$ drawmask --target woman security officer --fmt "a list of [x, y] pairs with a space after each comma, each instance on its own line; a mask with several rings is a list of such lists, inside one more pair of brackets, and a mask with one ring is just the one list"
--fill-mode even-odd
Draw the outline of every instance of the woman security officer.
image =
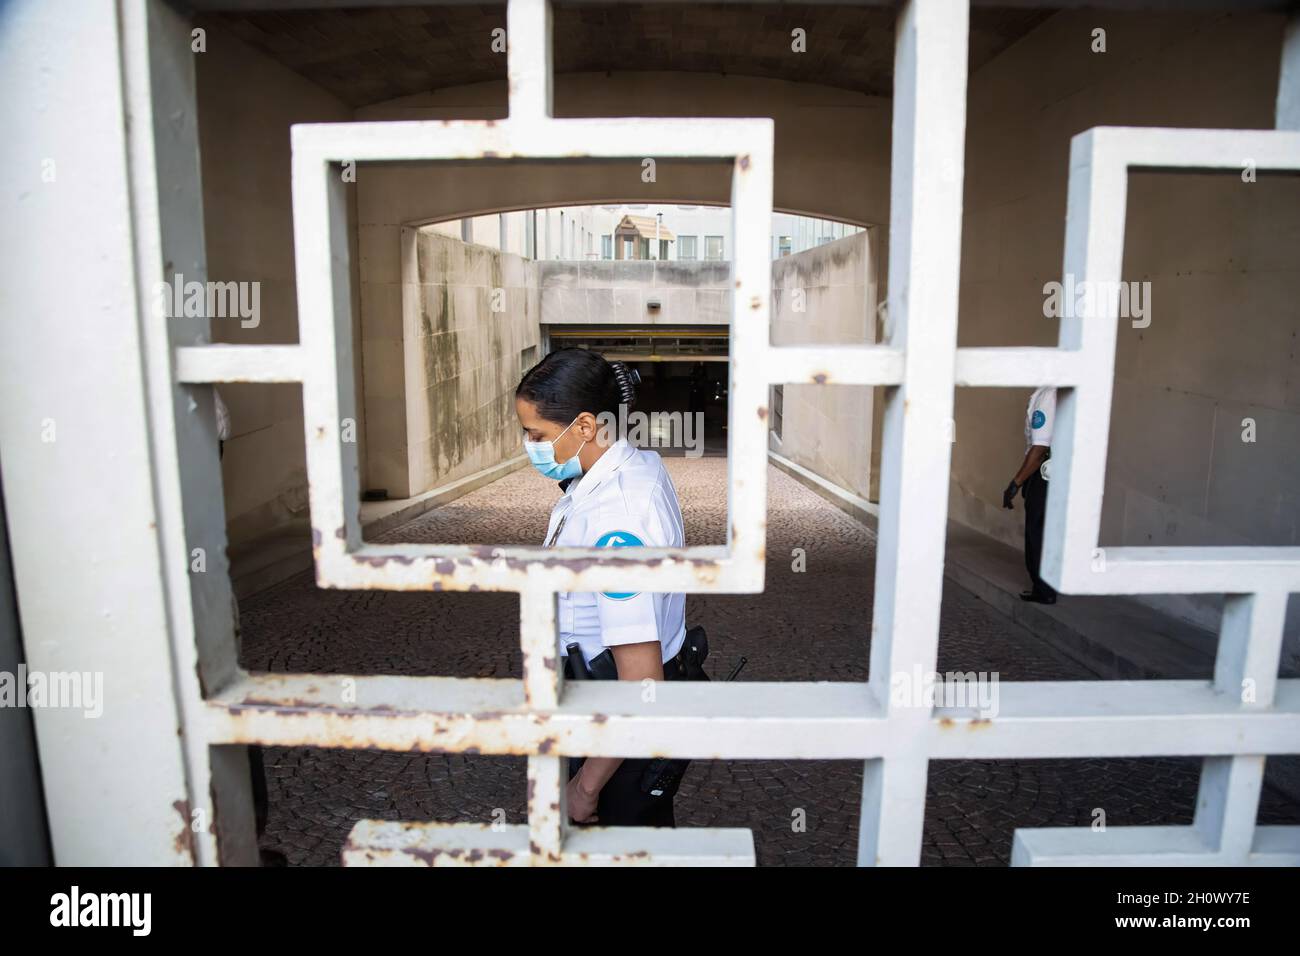
[[[555, 350], [525, 374], [517, 387], [515, 405], [529, 459], [540, 474], [560, 481], [563, 494], [551, 513], [545, 546], [683, 547], [683, 523], [676, 491], [658, 453], [634, 447], [604, 424], [619, 419], [619, 404], [630, 407], [635, 401], [635, 374], [621, 362], [610, 363], [597, 353], [579, 347]], [[625, 591], [560, 594], [558, 602], [560, 652], [576, 642], [583, 661], [564, 660], [567, 673], [580, 666], [595, 678], [686, 680], [684, 594]], [[649, 758], [589, 758], [569, 761], [568, 812], [575, 821], [610, 825], [675, 826], [672, 803], [676, 789], [645, 786]]]

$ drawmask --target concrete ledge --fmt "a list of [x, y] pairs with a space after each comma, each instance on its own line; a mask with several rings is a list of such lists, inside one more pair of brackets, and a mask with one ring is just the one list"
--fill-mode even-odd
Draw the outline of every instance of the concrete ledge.
[[830, 503], [861, 523], [874, 533], [877, 527], [879, 511], [878, 504], [862, 498], [827, 480], [801, 465], [769, 449], [768, 454], [769, 458], [778, 468], [818, 494]]
[[1140, 602], [1121, 596], [1061, 596], [1056, 606], [1024, 602], [1018, 594], [1030, 586], [1022, 552], [955, 522], [949, 522], [945, 564], [946, 576], [1098, 676], [1107, 679], [1212, 679], [1218, 635], [1161, 613]]
[[228, 549], [232, 588], [238, 600], [265, 590], [312, 566], [310, 527], [306, 520], [278, 527], [266, 534]]

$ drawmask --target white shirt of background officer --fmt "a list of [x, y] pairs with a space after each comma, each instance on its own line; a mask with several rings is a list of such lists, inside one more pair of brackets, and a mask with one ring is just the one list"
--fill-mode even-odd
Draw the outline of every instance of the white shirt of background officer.
[[[659, 540], [664, 531], [658, 517], [665, 509], [649, 504], [654, 483], [643, 480], [644, 454], [615, 439], [597, 418], [598, 413], [616, 412], [621, 394], [603, 357], [583, 349], [564, 349], [551, 353], [522, 379], [514, 403], [532, 464], [542, 473], [556, 480], [584, 476], [571, 484], [555, 509], [572, 509], [585, 538], [596, 533], [596, 539], [577, 542], [564, 533], [564, 544], [595, 546], [604, 537], [608, 546], [620, 530], [624, 541], [634, 536], [648, 546], [680, 546], [682, 540]], [[677, 629], [684, 630], [679, 611], [672, 613], [661, 595], [610, 593], [596, 597], [600, 624], [610, 623], [611, 631], [601, 633], [601, 644], [611, 647], [620, 681], [663, 680], [665, 652], [660, 627], [667, 628], [666, 640], [678, 638]], [[621, 764], [622, 758], [588, 757], [566, 788], [569, 815], [578, 822], [594, 822], [600, 790]], [[599, 407], [575, 411], [575, 402]], [[561, 517], [553, 513], [550, 535]], [[588, 639], [583, 650], [600, 648]], [[594, 480], [588, 491], [581, 488], [589, 477]], [[680, 511], [675, 526], [680, 534]]]
[[1022, 490], [1032, 471], [1039, 470], [1042, 477], [1047, 478], [1046, 457], [1050, 448], [1056, 415], [1056, 388], [1043, 385], [1033, 392], [1027, 406], [1024, 432], [1026, 451], [1020, 467], [1004, 492], [1003, 501], [1004, 508], [1011, 508], [1016, 492]]

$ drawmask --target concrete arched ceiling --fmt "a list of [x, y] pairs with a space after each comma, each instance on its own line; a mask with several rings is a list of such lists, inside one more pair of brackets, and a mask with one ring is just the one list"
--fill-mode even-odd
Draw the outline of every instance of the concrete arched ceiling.
[[[891, 92], [894, 10], [888, 6], [813, 4], [718, 3], [621, 5], [554, 3], [553, 49], [557, 74], [584, 72], [664, 71], [773, 78], [886, 96]], [[220, 13], [210, 18], [354, 108], [409, 95], [505, 78], [506, 55], [492, 50], [492, 30], [506, 27], [504, 3], [417, 7], [380, 7]], [[975, 70], [1051, 15], [1051, 10], [976, 7], [971, 14], [970, 69]], [[792, 52], [792, 30], [805, 30], [806, 52]]]
[[[750, 77], [693, 74], [624, 72], [612, 74], [562, 74], [555, 79], [556, 112], [568, 116], [744, 116], [760, 111], [774, 120], [774, 207], [868, 226], [888, 222], [890, 126], [889, 99], [817, 85]], [[730, 203], [732, 162], [660, 159], [654, 182], [643, 181], [641, 156], [625, 160], [587, 161], [579, 164], [529, 160], [487, 161], [453, 164], [413, 163], [369, 165], [358, 174], [358, 211], [362, 227], [410, 224], [514, 208], [594, 204], [604, 201]], [[412, 96], [355, 111], [358, 120], [432, 120], [503, 115], [506, 93], [504, 80]], [[654, 156], [654, 142], [647, 141], [645, 154]]]

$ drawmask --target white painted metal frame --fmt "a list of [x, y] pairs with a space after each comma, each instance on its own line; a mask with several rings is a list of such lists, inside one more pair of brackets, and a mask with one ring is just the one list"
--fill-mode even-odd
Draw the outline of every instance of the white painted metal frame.
[[767, 258], [754, 242], [740, 242], [734, 272], [729, 536], [726, 548], [640, 549], [634, 557], [594, 548], [501, 548], [367, 544], [360, 539], [356, 444], [340, 441], [340, 423], [356, 416], [352, 386], [345, 190], [336, 165], [350, 158], [358, 162], [529, 158], [580, 161], [590, 159], [641, 159], [652, 142], [656, 158], [726, 158], [734, 161], [733, 214], [736, 229], [766, 235], [761, 224], [771, 218], [772, 126], [771, 119], [567, 120], [522, 113], [513, 106], [509, 120], [298, 125], [293, 128], [294, 200], [307, 459], [318, 583], [327, 587], [431, 590], [594, 591], [615, 589], [633, 572], [645, 590], [755, 592], [762, 589], [765, 430], [761, 419], [766, 385], [759, 375], [769, 308]]
[[1071, 594], [1108, 594], [1300, 591], [1300, 548], [1236, 547], [1165, 548], [1129, 547], [1098, 549], [1119, 313], [1118, 308], [1123, 252], [1128, 173], [1130, 169], [1227, 170], [1239, 174], [1248, 158], [1258, 170], [1300, 170], [1300, 132], [1102, 127], [1083, 132], [1072, 141], [1064, 274], [1098, 292], [1096, 316], [1069, 315], [1061, 320], [1059, 347], [1074, 364], [1068, 379], [1052, 383], [1072, 386], [1061, 393], [1043, 556], [1044, 578]]
[[[355, 677], [355, 702], [340, 704], [337, 675], [241, 675], [207, 695], [200, 736], [210, 744], [281, 744], [528, 755], [528, 823], [503, 827], [362, 821], [351, 834], [344, 862], [390, 864], [753, 863], [752, 837], [744, 830], [568, 829], [562, 757], [572, 755], [865, 760], [859, 863], [918, 864], [929, 759], [1207, 755], [1195, 825], [1183, 828], [1018, 831], [1013, 863], [1300, 863], [1300, 828], [1255, 828], [1254, 817], [1265, 754], [1294, 752], [1300, 737], [1300, 682], [1276, 679], [1285, 591], [1296, 583], [1292, 556], [1246, 555], [1248, 574], [1233, 556], [1116, 554], [1149, 590], [1257, 590], [1229, 596], [1215, 681], [1002, 683], [997, 717], [946, 707], [903, 706], [890, 700], [891, 675], [934, 672], [937, 654], [950, 446], [946, 434], [955, 385], [1063, 385], [1060, 468], [1050, 500], [1045, 574], [1066, 591], [1132, 593], [1123, 576], [1090, 571], [1102, 472], [1069, 454], [1076, 440], [1104, 448], [1115, 328], [1068, 327], [1057, 349], [956, 349], [962, 178], [943, 174], [963, 167], [968, 9], [962, 0], [909, 0], [899, 15], [896, 43], [890, 274], [891, 339], [884, 346], [774, 348], [768, 340], [769, 260], [765, 246], [772, 201], [772, 128], [769, 120], [552, 119], [549, 8], [545, 0], [509, 0], [511, 118], [496, 122], [338, 124], [294, 128], [294, 200], [301, 338], [300, 347], [179, 347], [174, 353], [177, 382], [302, 381], [318, 581], [330, 587], [519, 591], [524, 677], [522, 681], [410, 677]], [[342, 161], [641, 158], [732, 157], [736, 280], [732, 326], [728, 547], [643, 550], [634, 559], [586, 549], [462, 548], [366, 545], [358, 531], [356, 450], [339, 441], [341, 422], [354, 414], [342, 180], [330, 172]], [[762, 589], [765, 539], [765, 392], [772, 383], [870, 384], [886, 387], [880, 521], [870, 676], [868, 683], [665, 684], [652, 703], [621, 681], [564, 685], [556, 661], [556, 592], [625, 586], [697, 592], [754, 592]], [[1118, 234], [1103, 238], [1126, 165], [1187, 165], [1170, 156], [1193, 146], [1200, 165], [1237, 163], [1248, 146], [1262, 168], [1289, 168], [1297, 149], [1291, 134], [1094, 130], [1075, 143], [1066, 269], [1118, 278]], [[1252, 704], [1241, 703], [1240, 680], [1257, 682]]]

